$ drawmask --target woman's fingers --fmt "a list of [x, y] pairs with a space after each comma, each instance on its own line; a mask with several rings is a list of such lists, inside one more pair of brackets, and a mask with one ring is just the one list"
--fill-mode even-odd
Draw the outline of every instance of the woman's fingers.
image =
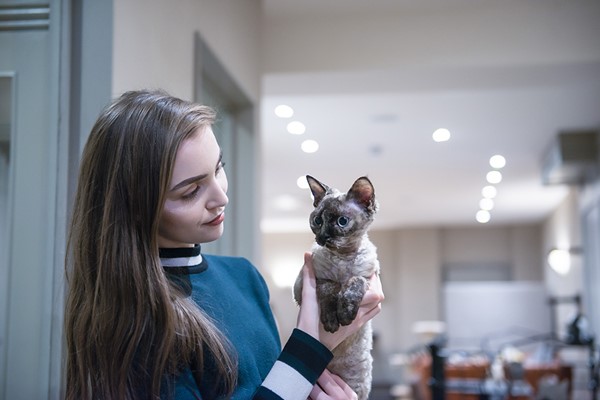
[[357, 400], [357, 395], [343, 379], [327, 370], [325, 370], [318, 379], [310, 394], [310, 400]]
[[319, 308], [316, 296], [316, 280], [312, 264], [312, 253], [304, 253], [304, 263], [302, 271], [302, 303], [299, 312], [297, 322], [297, 328], [312, 336], [318, 340], [320, 340], [319, 333], [320, 324], [319, 319]]
[[361, 302], [361, 307], [370, 311], [375, 308], [379, 310], [381, 309], [381, 304], [385, 298], [382, 288], [381, 282], [378, 274], [374, 274], [371, 278], [369, 282], [369, 288], [365, 294]]
[[309, 294], [316, 293], [316, 279], [313, 267], [312, 260], [312, 254], [308, 252], [304, 253], [303, 278], [303, 292], [308, 290]]

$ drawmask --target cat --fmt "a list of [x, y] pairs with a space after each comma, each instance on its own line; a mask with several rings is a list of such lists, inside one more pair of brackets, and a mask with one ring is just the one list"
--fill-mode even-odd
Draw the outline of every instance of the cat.
[[[372, 183], [365, 175], [357, 179], [347, 193], [343, 193], [320, 182], [308, 174], [307, 180], [314, 199], [313, 203], [314, 209], [310, 215], [310, 227], [315, 236], [315, 242], [312, 248], [318, 302], [320, 307], [320, 318], [325, 330], [329, 332], [337, 331], [340, 325], [349, 325], [356, 316], [361, 301], [369, 285], [369, 280], [372, 275], [379, 272], [379, 263], [375, 246], [368, 238], [367, 231], [373, 220], [378, 208]], [[347, 338], [333, 350], [334, 357], [328, 367], [330, 371], [339, 376], [357, 393], [359, 400], [366, 400], [371, 390], [372, 372], [372, 329], [369, 320], [359, 331]], [[301, 304], [302, 276], [300, 272], [294, 285], [294, 298], [297, 304]]]

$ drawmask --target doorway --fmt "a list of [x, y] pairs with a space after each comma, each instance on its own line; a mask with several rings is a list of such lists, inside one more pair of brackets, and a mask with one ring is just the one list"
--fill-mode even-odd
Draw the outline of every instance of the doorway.
[[223, 235], [219, 240], [202, 245], [203, 252], [213, 254], [243, 256], [255, 262], [258, 245], [258, 223], [257, 198], [259, 191], [257, 187], [256, 166], [257, 141], [254, 131], [254, 105], [237, 84], [199, 34], [195, 35], [195, 80], [194, 101], [213, 107], [217, 112], [217, 121], [212, 128], [222, 149], [229, 185], [228, 196], [230, 201], [227, 210], [227, 218]]

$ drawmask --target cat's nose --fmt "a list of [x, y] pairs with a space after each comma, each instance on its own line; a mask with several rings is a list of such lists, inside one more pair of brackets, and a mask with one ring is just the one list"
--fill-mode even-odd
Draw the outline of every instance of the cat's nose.
[[325, 246], [325, 243], [326, 245], [328, 239], [330, 238], [329, 235], [318, 235], [316, 238], [316, 242], [321, 246]]

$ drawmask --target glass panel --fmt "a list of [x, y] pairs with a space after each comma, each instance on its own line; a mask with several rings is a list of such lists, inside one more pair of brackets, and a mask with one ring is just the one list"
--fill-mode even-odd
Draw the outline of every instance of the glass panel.
[[597, 333], [600, 332], [600, 294], [598, 290], [600, 283], [600, 270], [598, 267], [600, 264], [600, 249], [597, 247], [600, 242], [600, 204], [596, 203], [590, 210], [583, 215], [584, 241], [584, 261], [585, 265], [584, 272], [585, 289], [584, 296], [584, 312], [591, 322], [593, 331]]
[[7, 243], [8, 241], [8, 197], [9, 175], [10, 139], [11, 126], [12, 92], [11, 88], [12, 84], [12, 78], [0, 76], [0, 282], [6, 282], [5, 276], [7, 264], [6, 258], [8, 251]]
[[[6, 297], [8, 280], [9, 234], [8, 228], [9, 184], [10, 147], [11, 129], [12, 103], [12, 77], [0, 76], [0, 360], [4, 360], [7, 327], [6, 326], [6, 305], [7, 299]], [[4, 363], [0, 363], [0, 376], [4, 376]]]

